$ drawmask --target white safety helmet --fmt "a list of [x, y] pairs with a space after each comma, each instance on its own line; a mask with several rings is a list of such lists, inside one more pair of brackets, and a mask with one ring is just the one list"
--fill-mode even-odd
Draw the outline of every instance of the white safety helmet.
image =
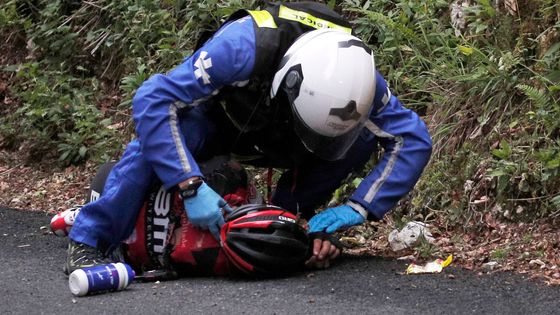
[[306, 33], [295, 41], [285, 54], [273, 79], [271, 90], [271, 99], [284, 91], [291, 106], [295, 132], [307, 149], [323, 159], [332, 161], [341, 159], [358, 137], [372, 109], [376, 83], [374, 59], [371, 50], [359, 39], [346, 32], [330, 29], [321, 29]]

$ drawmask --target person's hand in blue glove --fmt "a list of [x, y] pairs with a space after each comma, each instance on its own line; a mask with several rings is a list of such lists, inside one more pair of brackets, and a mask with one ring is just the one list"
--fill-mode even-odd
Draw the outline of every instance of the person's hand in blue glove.
[[365, 221], [365, 218], [358, 212], [348, 205], [341, 205], [336, 207], [327, 209], [313, 216], [309, 222], [309, 233], [320, 232], [333, 233], [339, 229], [361, 224]]
[[183, 198], [184, 205], [189, 221], [195, 226], [204, 229], [208, 229], [219, 242], [220, 240], [220, 229], [225, 222], [222, 209], [228, 213], [233, 211], [224, 199], [205, 183], [200, 180], [200, 183], [190, 184], [197, 186], [180, 190]]

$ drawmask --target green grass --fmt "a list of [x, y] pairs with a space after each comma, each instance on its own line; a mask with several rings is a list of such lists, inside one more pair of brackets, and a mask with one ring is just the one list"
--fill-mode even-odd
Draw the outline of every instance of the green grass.
[[[424, 115], [429, 124], [434, 142], [433, 159], [411, 197], [394, 212], [396, 216], [437, 217], [452, 225], [466, 226], [481, 223], [482, 214], [489, 212], [503, 220], [531, 220], [557, 213], [560, 203], [560, 37], [560, 4], [554, 0], [519, 0], [519, 11], [512, 16], [503, 8], [494, 8], [489, 0], [476, 0], [466, 11], [466, 26], [461, 35], [456, 35], [450, 20], [449, 1], [439, 0], [416, 1], [390, 0], [335, 0], [327, 2], [351, 20], [358, 35], [374, 49], [378, 69], [386, 78], [395, 94], [409, 107]], [[0, 34], [13, 42], [27, 43], [28, 49], [21, 47], [30, 58], [13, 65], [1, 65], [3, 70], [18, 75], [9, 88], [21, 105], [0, 118], [0, 137], [14, 148], [29, 146], [35, 157], [56, 155], [63, 165], [113, 158], [121, 151], [124, 140], [131, 137], [132, 128], [116, 132], [109, 126], [128, 120], [131, 97], [140, 84], [152, 74], [167, 71], [189, 54], [203, 31], [214, 29], [227, 16], [241, 7], [256, 8], [262, 1], [237, 0], [221, 1], [148, 0], [50, 1], [7, 0], [0, 4]], [[354, 178], [349, 178], [337, 193], [335, 200], [341, 200], [352, 190]], [[525, 211], [504, 217], [504, 209], [516, 209], [521, 206]], [[116, 97], [118, 101], [109, 108], [102, 107], [103, 100]], [[481, 206], [471, 203], [484, 195], [490, 202]], [[465, 181], [473, 181], [473, 191], [464, 191]]]
[[490, 253], [490, 257], [492, 260], [501, 261], [502, 261], [507, 258], [511, 250], [508, 248], [497, 248]]

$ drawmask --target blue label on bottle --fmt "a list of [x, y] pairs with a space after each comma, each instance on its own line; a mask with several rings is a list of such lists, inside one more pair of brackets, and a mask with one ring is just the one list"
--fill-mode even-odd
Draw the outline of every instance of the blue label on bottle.
[[83, 269], [87, 276], [89, 286], [88, 291], [90, 293], [95, 292], [117, 290], [119, 286], [119, 278], [118, 271], [113, 264], [108, 264], [106, 265], [101, 265]]

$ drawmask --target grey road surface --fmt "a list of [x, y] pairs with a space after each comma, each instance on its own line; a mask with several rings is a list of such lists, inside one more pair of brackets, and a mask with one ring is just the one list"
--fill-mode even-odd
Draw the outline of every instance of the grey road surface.
[[45, 233], [40, 227], [48, 224], [50, 217], [40, 212], [11, 210], [0, 207], [0, 314], [197, 314], [379, 314], [560, 314], [560, 287], [549, 287], [524, 279], [520, 276], [503, 273], [479, 276], [475, 273], [452, 267], [447, 268], [442, 274], [409, 276], [400, 274], [406, 269], [405, 263], [373, 257], [346, 257], [329, 270], [304, 273], [281, 279], [255, 280], [205, 277], [184, 279], [158, 283], [134, 283], [125, 291], [80, 298], [72, 297], [67, 285], [67, 278], [61, 270], [65, 255], [66, 240]]

